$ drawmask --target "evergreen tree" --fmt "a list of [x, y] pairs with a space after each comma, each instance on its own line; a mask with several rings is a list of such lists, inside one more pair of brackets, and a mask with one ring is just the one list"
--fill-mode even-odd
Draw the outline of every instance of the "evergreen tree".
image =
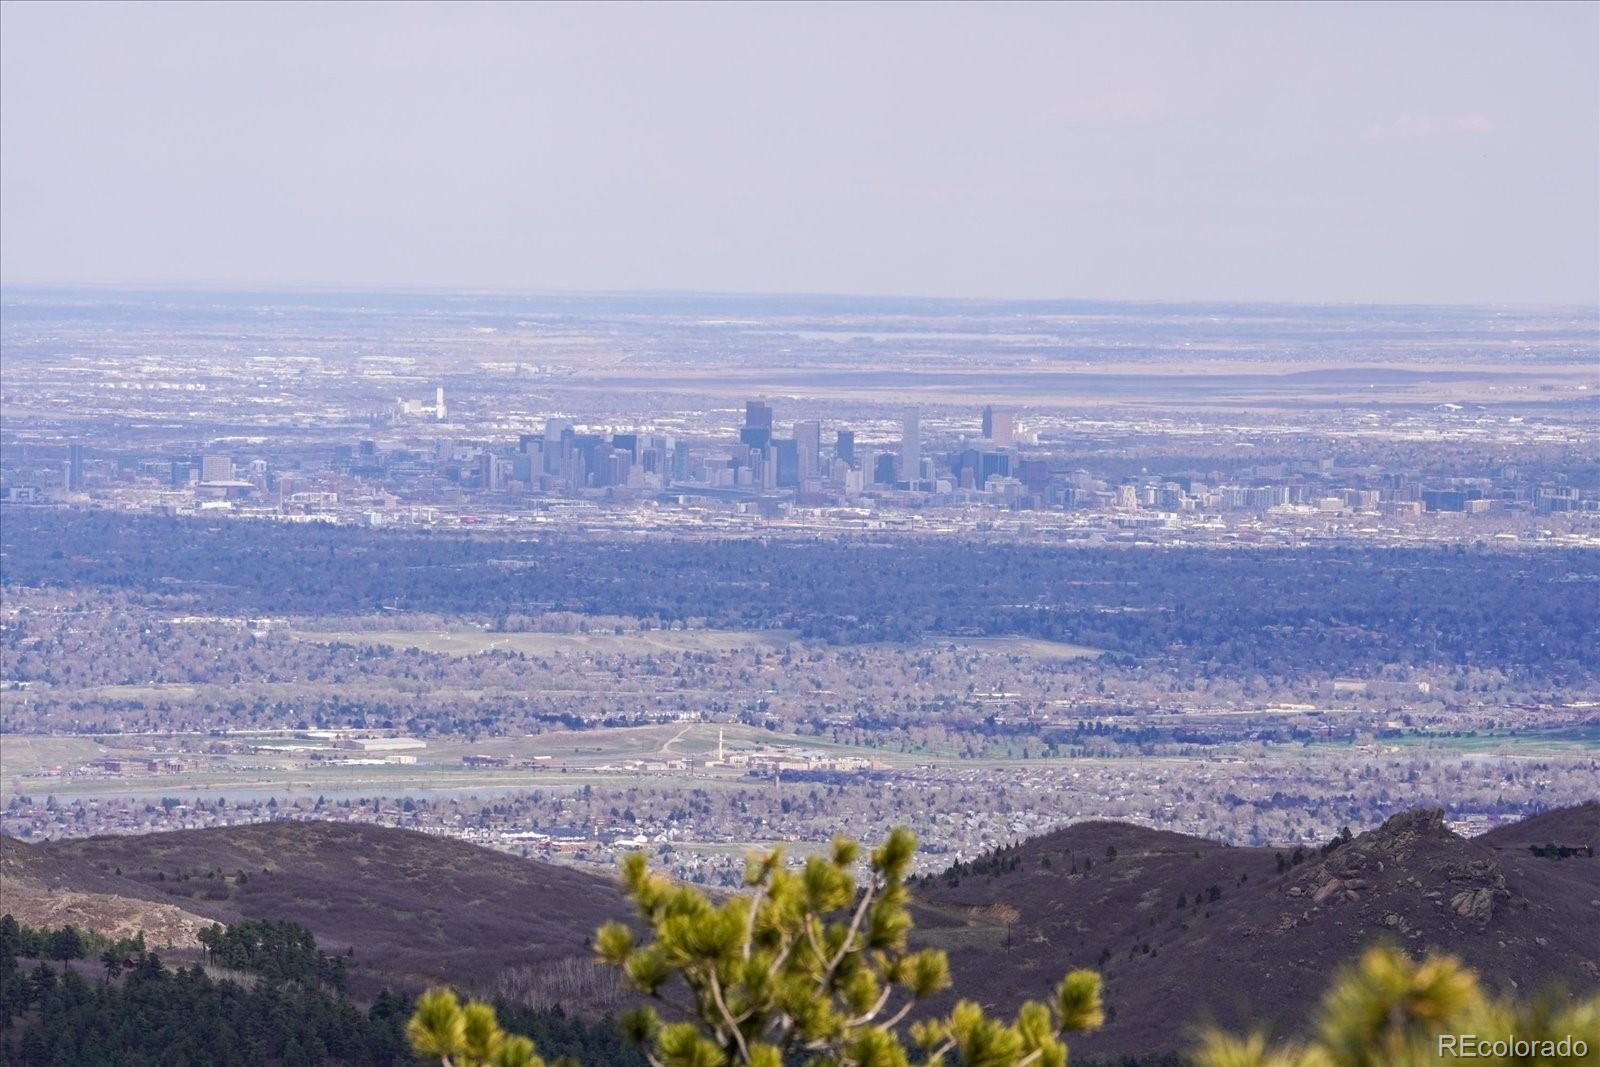
[[[623, 923], [608, 923], [596, 933], [600, 959], [621, 967], [634, 987], [688, 1020], [666, 1024], [651, 1007], [631, 1011], [621, 1022], [655, 1067], [781, 1067], [790, 1057], [837, 1067], [897, 1067], [911, 1062], [908, 1038], [922, 1063], [940, 1063], [953, 1054], [964, 1064], [991, 1067], [1064, 1067], [1068, 1059], [1064, 1035], [1096, 1028], [1102, 1020], [1098, 975], [1074, 971], [1061, 982], [1050, 1005], [1030, 1001], [1010, 1024], [989, 1018], [975, 1002], [962, 1001], [946, 1016], [901, 1027], [915, 1003], [949, 986], [946, 954], [936, 950], [909, 951], [906, 939], [912, 924], [905, 884], [916, 842], [908, 830], [896, 829], [868, 858], [869, 879], [859, 887], [854, 873], [860, 852], [856, 842], [838, 837], [829, 855], [809, 857], [800, 871], [786, 869], [778, 849], [750, 859], [744, 881], [749, 892], [717, 905], [700, 892], [649, 871], [643, 854], [632, 854], [623, 862], [623, 884], [653, 938], [640, 946]], [[455, 1067], [506, 1066], [510, 1042], [486, 1004], [460, 1005], [452, 993], [434, 990], [422, 999], [407, 1031], [417, 1052]], [[519, 1063], [537, 1063], [531, 1047], [518, 1046]]]
[[[811, 857], [799, 872], [786, 869], [777, 850], [751, 859], [745, 879], [748, 892], [719, 904], [648, 869], [643, 854], [625, 859], [622, 880], [650, 935], [641, 945], [621, 923], [607, 923], [596, 934], [600, 959], [621, 966], [635, 988], [672, 1008], [681, 1021], [666, 1023], [649, 1007], [625, 1015], [622, 1029], [643, 1046], [652, 1067], [777, 1067], [802, 1062], [820, 1067], [888, 1067], [955, 1062], [968, 1067], [1067, 1067], [1066, 1034], [1096, 1028], [1103, 1020], [1098, 975], [1083, 970], [1067, 975], [1050, 1005], [1030, 1001], [1010, 1024], [988, 1018], [978, 1005], [962, 1000], [946, 1017], [925, 1019], [902, 1031], [900, 1026], [917, 1001], [949, 985], [944, 953], [906, 948], [910, 926], [904, 883], [914, 845], [910, 833], [898, 829], [870, 857], [867, 884], [856, 884], [857, 845], [837, 838], [828, 857]], [[1416, 962], [1397, 947], [1376, 947], [1339, 973], [1324, 999], [1312, 1038], [1305, 1044], [1273, 1047], [1262, 1034], [1239, 1037], [1209, 1031], [1192, 1057], [1193, 1067], [1410, 1067], [1457, 1062], [1489, 1067], [1592, 1062], [1600, 1052], [1600, 998], [1523, 1002], [1486, 996], [1472, 972], [1450, 957], [1432, 956]], [[415, 1052], [453, 1067], [538, 1067], [532, 1044], [502, 1031], [492, 1008], [437, 989], [422, 997], [406, 1031]], [[1473, 1033], [1487, 1048], [1453, 1049], [1440, 1038]], [[1500, 1056], [1491, 1043], [1512, 1038], [1532, 1044]], [[1575, 1056], [1558, 1050], [1564, 1037]], [[1204, 898], [1221, 896], [1214, 885]]]
[[[1207, 1034], [1194, 1058], [1196, 1067], [1414, 1067], [1457, 1062], [1485, 1067], [1518, 1067], [1535, 1064], [1592, 1064], [1600, 1057], [1600, 994], [1569, 1003], [1552, 1000], [1521, 1002], [1485, 996], [1472, 972], [1452, 957], [1433, 955], [1416, 962], [1397, 947], [1374, 947], [1339, 974], [1323, 1000], [1311, 1042], [1272, 1048], [1260, 1033], [1241, 1038], [1214, 1031]], [[1531, 1045], [1528, 1055], [1508, 1046], [1503, 1054], [1493, 1051], [1493, 1043], [1513, 1039]], [[1462, 1035], [1471, 1035], [1492, 1049], [1481, 1054], [1461, 1048]], [[1559, 1052], [1564, 1037], [1569, 1051]], [[1549, 1041], [1549, 1051], [1538, 1048]]]
[[505, 1033], [498, 1024], [494, 1008], [486, 1004], [474, 1001], [462, 1006], [452, 991], [435, 989], [424, 994], [419, 1000], [415, 1012], [407, 1025], [407, 1036], [417, 1055], [437, 1059], [446, 1067], [544, 1067], [544, 1061], [535, 1054], [532, 1042], [524, 1037]]
[[48, 958], [59, 961], [65, 961], [83, 958], [86, 954], [83, 936], [74, 925], [66, 925], [48, 936], [46, 951]]

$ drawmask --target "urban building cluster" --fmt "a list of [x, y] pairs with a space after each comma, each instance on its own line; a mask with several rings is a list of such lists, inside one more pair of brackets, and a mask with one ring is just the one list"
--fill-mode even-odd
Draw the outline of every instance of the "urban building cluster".
[[[1228, 469], [1115, 472], [1089, 469], [1056, 440], [1024, 429], [1015, 406], [983, 405], [973, 433], [942, 411], [937, 432], [927, 433], [919, 407], [900, 411], [898, 439], [866, 438], [850, 427], [813, 418], [781, 423], [773, 403], [754, 398], [745, 403], [742, 423], [730, 432], [666, 433], [644, 427], [604, 428], [569, 417], [547, 417], [541, 431], [498, 442], [437, 433], [426, 448], [411, 442], [415, 432], [309, 450], [288, 445], [171, 456], [86, 454], [84, 442], [71, 442], [54, 484], [12, 480], [0, 492], [8, 503], [39, 504], [90, 502], [116, 507], [384, 525], [476, 521], [487, 515], [541, 510], [554, 518], [612, 505], [683, 506], [772, 519], [827, 508], [874, 511], [992, 508], [1007, 511], [1087, 510], [1104, 514], [1111, 526], [1135, 529], [1173, 528], [1243, 513], [1258, 516], [1544, 516], [1600, 512], [1600, 492], [1505, 465], [1488, 475], [1441, 476], [1376, 464], [1307, 459], [1230, 465]], [[443, 420], [448, 410], [442, 386], [431, 405], [402, 400], [382, 414], [385, 420]]]

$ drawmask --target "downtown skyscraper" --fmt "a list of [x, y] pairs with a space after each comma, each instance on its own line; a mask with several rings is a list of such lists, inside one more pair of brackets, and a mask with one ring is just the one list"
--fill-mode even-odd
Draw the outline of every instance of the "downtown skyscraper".
[[908, 408], [904, 415], [902, 439], [900, 454], [900, 480], [907, 482], [915, 482], [921, 479], [922, 454], [920, 430], [920, 414], [918, 408]]

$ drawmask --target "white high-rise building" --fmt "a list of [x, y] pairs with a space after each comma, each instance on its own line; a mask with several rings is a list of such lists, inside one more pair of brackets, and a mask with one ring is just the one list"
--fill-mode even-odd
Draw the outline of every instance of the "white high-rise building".
[[544, 472], [554, 474], [560, 472], [563, 460], [566, 454], [563, 450], [562, 437], [574, 430], [574, 423], [571, 419], [550, 418], [545, 421], [543, 445], [543, 456]]
[[914, 482], [920, 479], [922, 454], [920, 435], [919, 412], [917, 408], [910, 408], [905, 413], [903, 423], [903, 434], [900, 454], [901, 480]]
[[434, 409], [435, 416], [437, 421], [443, 421], [446, 419], [447, 411], [444, 388], [440, 385], [436, 390]]
[[820, 422], [813, 420], [796, 422], [794, 432], [798, 454], [799, 476], [802, 480], [816, 476], [820, 468], [820, 452], [821, 430]]

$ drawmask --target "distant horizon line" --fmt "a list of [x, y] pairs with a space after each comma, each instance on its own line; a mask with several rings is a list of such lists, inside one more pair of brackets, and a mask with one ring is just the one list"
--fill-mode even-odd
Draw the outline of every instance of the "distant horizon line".
[[873, 292], [863, 293], [787, 290], [537, 288], [449, 285], [317, 283], [109, 282], [28, 281], [0, 283], [0, 297], [7, 293], [83, 292], [142, 294], [175, 293], [230, 295], [278, 294], [339, 295], [546, 297], [585, 298], [651, 297], [774, 300], [906, 301], [931, 303], [1017, 306], [1070, 305], [1181, 308], [1247, 307], [1313, 309], [1432, 309], [1498, 311], [1580, 312], [1600, 318], [1600, 298], [1594, 304], [1505, 302], [1499, 303], [1222, 298], [1190, 299], [1067, 296], [1047, 297], [986, 297]]

